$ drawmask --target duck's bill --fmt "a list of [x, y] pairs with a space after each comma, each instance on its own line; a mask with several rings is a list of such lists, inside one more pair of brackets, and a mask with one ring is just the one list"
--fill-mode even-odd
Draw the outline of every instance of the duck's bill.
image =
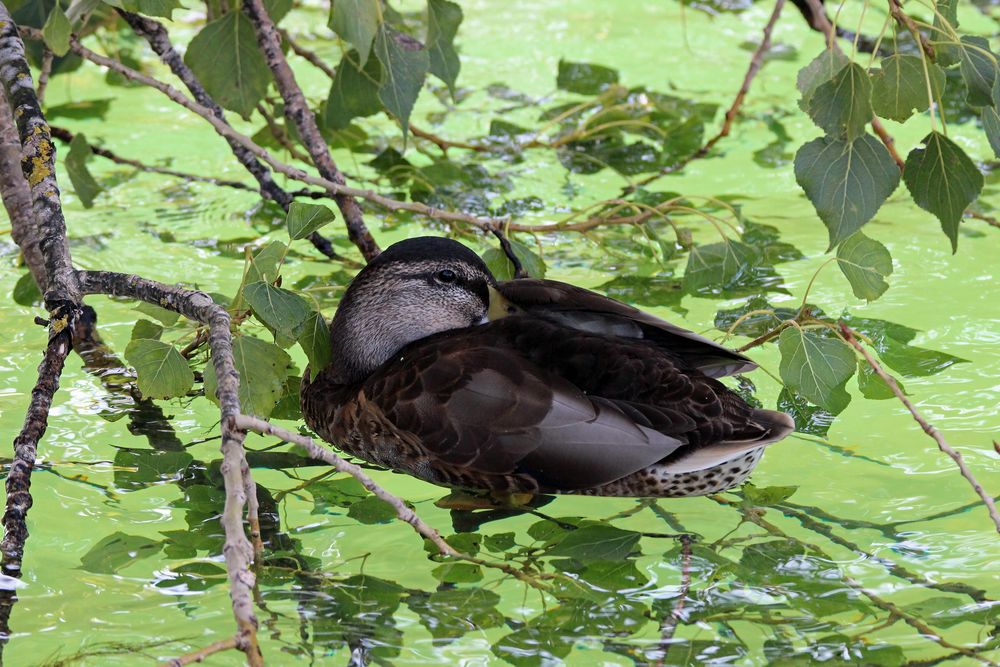
[[494, 321], [516, 312], [517, 308], [498, 291], [492, 286], [488, 286], [489, 300], [489, 307], [484, 321]]

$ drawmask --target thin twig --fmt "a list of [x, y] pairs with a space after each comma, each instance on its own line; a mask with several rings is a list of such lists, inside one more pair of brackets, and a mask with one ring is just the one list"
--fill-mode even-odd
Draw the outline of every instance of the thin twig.
[[513, 279], [520, 279], [529, 277], [520, 260], [514, 251], [507, 236], [503, 232], [501, 228], [493, 226], [490, 230], [498, 240], [504, 253], [514, 268]]
[[898, 0], [888, 0], [888, 4], [890, 12], [895, 21], [902, 27], [909, 31], [913, 38], [919, 42], [922, 50], [932, 62], [936, 60], [936, 53], [934, 48], [926, 36], [921, 33], [913, 19], [907, 14], [903, 10]]
[[237, 637], [231, 637], [229, 638], [215, 642], [203, 648], [172, 659], [162, 664], [161, 667], [182, 667], [186, 665], [203, 662], [208, 657], [216, 653], [231, 649], [237, 648]]
[[52, 72], [52, 68], [54, 60], [54, 54], [47, 46], [43, 46], [43, 54], [41, 68], [39, 75], [37, 87], [37, 97], [40, 106], [44, 103], [45, 92]]
[[992, 497], [986, 492], [965, 463], [961, 453], [951, 447], [945, 440], [942, 434], [919, 413], [900, 388], [893, 377], [885, 371], [872, 354], [858, 342], [853, 331], [845, 323], [840, 322], [840, 330], [846, 340], [859, 352], [863, 355], [869, 365], [889, 387], [908, 410], [914, 419], [921, 427], [925, 433], [935, 440], [940, 450], [953, 459], [961, 473], [980, 497], [987, 508], [990, 517], [994, 523], [999, 534], [1000, 532], [1000, 514]]

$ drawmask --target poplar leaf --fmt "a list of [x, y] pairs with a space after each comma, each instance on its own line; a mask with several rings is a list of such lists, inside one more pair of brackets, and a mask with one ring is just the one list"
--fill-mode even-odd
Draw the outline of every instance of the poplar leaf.
[[852, 142], [826, 137], [820, 137], [803, 145], [796, 154], [794, 168], [796, 179], [814, 206], [819, 216], [828, 229], [831, 249], [852, 235], [873, 217], [898, 185], [900, 176], [898, 167], [883, 144], [870, 135], [865, 134]]
[[192, 70], [218, 104], [237, 113], [244, 118], [248, 118], [263, 97], [271, 80], [270, 72], [258, 46], [252, 23], [241, 11], [232, 11], [220, 18], [207, 24], [191, 41], [184, 56], [184, 61]]
[[357, 51], [351, 50], [344, 54], [337, 68], [324, 111], [324, 119], [326, 127], [336, 130], [347, 128], [353, 118], [371, 116], [382, 110], [382, 104], [379, 98], [379, 88], [382, 77], [382, 68], [377, 58], [369, 58], [363, 69], [360, 64], [360, 57]]
[[386, 109], [400, 122], [405, 140], [408, 129], [410, 114], [421, 89], [429, 67], [429, 57], [427, 51], [419, 43], [383, 25], [378, 31], [375, 41], [375, 54], [382, 66], [382, 76], [378, 95]]
[[943, 135], [935, 131], [927, 135], [922, 142], [924, 146], [913, 149], [907, 157], [904, 173], [904, 180], [914, 200], [919, 206], [935, 215], [941, 223], [942, 229], [951, 242], [953, 252], [957, 251], [958, 227], [964, 211], [978, 196], [984, 185], [984, 178], [976, 166], [959, 146]]
[[298, 341], [308, 359], [311, 379], [315, 379], [319, 372], [329, 364], [332, 357], [330, 333], [326, 320], [321, 313], [314, 311], [309, 314], [304, 323]]
[[[239, 395], [242, 410], [247, 414], [265, 418], [269, 416], [277, 402], [285, 392], [285, 383], [291, 358], [278, 346], [251, 336], [237, 334], [233, 341], [233, 356], [236, 369], [240, 376]], [[205, 393], [213, 402], [218, 403], [217, 392], [217, 378], [215, 373], [214, 364], [210, 362], [206, 367], [204, 375]]]
[[243, 290], [243, 296], [252, 309], [255, 316], [278, 336], [294, 339], [298, 337], [299, 329], [310, 313], [308, 302], [302, 297], [288, 290], [274, 286], [264, 280], [246, 284]]
[[781, 359], [779, 369], [780, 377], [787, 387], [808, 400], [835, 415], [843, 411], [852, 399], [845, 389], [846, 383], [855, 372], [857, 367], [854, 351], [839, 339], [824, 337], [815, 332], [792, 326], [785, 329], [781, 334], [778, 342]]
[[358, 64], [363, 67], [368, 60], [374, 38], [382, 21], [378, 0], [332, 0], [331, 5], [329, 27], [343, 39], [351, 43], [357, 51], [360, 59]]
[[838, 265], [850, 283], [855, 296], [870, 302], [880, 297], [890, 286], [884, 281], [893, 271], [891, 255], [884, 245], [858, 231], [848, 238], [838, 247], [837, 254]]
[[808, 111], [811, 98], [818, 87], [830, 80], [839, 72], [850, 63], [850, 59], [839, 50], [825, 49], [797, 73], [796, 85], [801, 94], [799, 105], [803, 111]]
[[61, 57], [66, 55], [70, 46], [71, 24], [58, 1], [56, 1], [44, 24], [42, 31], [44, 42], [55, 55]]
[[429, 72], [446, 83], [453, 98], [455, 91], [455, 83], [460, 70], [460, 61], [453, 44], [458, 28], [463, 19], [462, 9], [459, 5], [448, 0], [428, 0], [428, 20], [427, 47], [429, 55]]
[[991, 52], [988, 40], [982, 37], [965, 35], [961, 37], [960, 58], [960, 70], [967, 87], [967, 101], [970, 106], [980, 107], [993, 105], [992, 90], [997, 76], [997, 67], [996, 56]]
[[79, 133], [74, 136], [64, 162], [67, 172], [76, 194], [85, 208], [92, 208], [94, 199], [104, 190], [92, 176], [86, 164], [92, 155], [92, 151], [83, 133]]
[[305, 238], [328, 223], [335, 219], [335, 215], [331, 209], [326, 206], [292, 202], [286, 216], [286, 224], [291, 241]]
[[846, 137], [850, 142], [863, 135], [866, 125], [871, 121], [873, 114], [871, 99], [871, 83], [864, 69], [855, 63], [851, 63], [839, 71], [833, 78], [816, 88], [809, 102], [808, 112], [813, 121], [829, 135], [835, 137]]
[[872, 105], [875, 113], [881, 117], [904, 123], [915, 112], [925, 112], [929, 107], [927, 80], [929, 78], [934, 99], [938, 99], [945, 87], [945, 73], [937, 64], [927, 62], [927, 77], [925, 77], [924, 64], [920, 57], [908, 55], [894, 55], [882, 60], [882, 68], [872, 73]]
[[140, 338], [131, 341], [126, 348], [125, 357], [136, 370], [138, 387], [144, 397], [165, 399], [184, 395], [192, 388], [194, 376], [186, 361], [172, 344], [149, 338]]

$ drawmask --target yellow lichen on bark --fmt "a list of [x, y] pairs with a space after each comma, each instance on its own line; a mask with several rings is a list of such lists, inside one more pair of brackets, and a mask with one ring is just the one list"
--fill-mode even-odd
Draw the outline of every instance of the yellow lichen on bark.
[[[52, 174], [49, 164], [51, 163], [53, 148], [51, 141], [43, 137], [37, 140], [37, 155], [30, 157], [32, 167], [28, 179], [29, 185], [33, 187]], [[33, 130], [33, 134], [37, 137], [45, 134], [41, 126], [36, 126]]]

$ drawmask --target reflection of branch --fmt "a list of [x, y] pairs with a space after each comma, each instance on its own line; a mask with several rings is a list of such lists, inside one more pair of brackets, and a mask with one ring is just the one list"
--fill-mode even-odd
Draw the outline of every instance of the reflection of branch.
[[852, 330], [841, 321], [840, 330], [845, 338], [856, 350], [862, 354], [869, 365], [887, 385], [908, 410], [914, 419], [921, 427], [925, 433], [934, 439], [940, 450], [953, 459], [962, 474], [980, 497], [985, 505], [992, 520], [1000, 534], [1000, 514], [992, 497], [986, 493], [965, 463], [961, 453], [952, 448], [937, 429], [923, 418], [899, 387], [894, 378], [885, 371], [871, 353], [858, 342]]
[[161, 667], [182, 667], [186, 665], [203, 662], [209, 656], [222, 651], [236, 648], [238, 639], [235, 636], [227, 639], [215, 642], [201, 649], [172, 659], [167, 662], [162, 664]]
[[[678, 596], [670, 613], [663, 618], [660, 625], [661, 636], [660, 640], [661, 656], [655, 664], [659, 667], [663, 667], [665, 658], [679, 623], [683, 620], [683, 612], [691, 583], [691, 552], [692, 536], [683, 533], [679, 538], [681, 545], [681, 584], [678, 592]], [[778, 0], [779, 4], [784, 0]]]
[[[282, 51], [280, 37], [274, 24], [261, 0], [242, 0], [243, 13], [253, 24], [260, 50], [272, 73], [276, 86], [284, 101], [284, 111], [287, 121], [294, 126], [313, 163], [323, 178], [339, 185], [345, 185], [346, 180], [333, 160], [325, 140], [320, 133], [314, 113], [309, 106]], [[333, 196], [342, 216], [350, 239], [358, 248], [367, 261], [379, 254], [380, 250], [364, 222], [361, 209], [354, 197], [343, 192], [338, 192]]]

